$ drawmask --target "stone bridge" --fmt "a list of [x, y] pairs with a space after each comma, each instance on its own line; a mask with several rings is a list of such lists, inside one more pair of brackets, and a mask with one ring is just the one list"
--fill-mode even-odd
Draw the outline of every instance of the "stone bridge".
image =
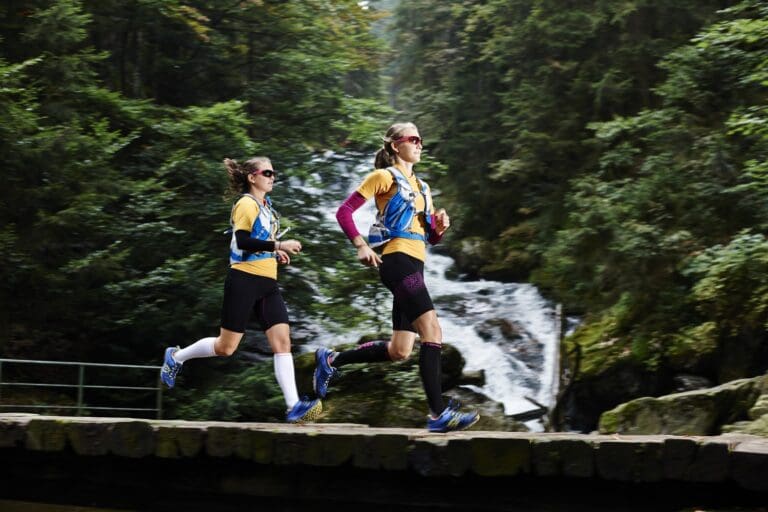
[[286, 424], [202, 422], [83, 417], [57, 417], [28, 414], [0, 414], [0, 504], [24, 502], [130, 510], [216, 511], [329, 509], [339, 510], [402, 510], [629, 511], [680, 511], [694, 507], [755, 507], [748, 510], [764, 510], [768, 502], [768, 438], [744, 435], [725, 435], [712, 437], [595, 435], [568, 433], [529, 433], [484, 431], [432, 434], [420, 429], [376, 428], [353, 424]]

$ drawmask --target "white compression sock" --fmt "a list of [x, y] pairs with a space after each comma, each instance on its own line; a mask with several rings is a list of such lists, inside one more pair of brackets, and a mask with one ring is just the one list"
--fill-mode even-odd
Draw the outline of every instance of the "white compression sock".
[[187, 360], [197, 358], [204, 358], [216, 356], [214, 345], [216, 338], [214, 337], [208, 337], [199, 340], [188, 346], [175, 352], [173, 357], [178, 363], [183, 363]]
[[294, 364], [292, 353], [275, 353], [273, 357], [274, 364], [274, 368], [276, 379], [283, 393], [286, 404], [289, 409], [291, 408], [299, 401], [297, 388], [295, 379]]

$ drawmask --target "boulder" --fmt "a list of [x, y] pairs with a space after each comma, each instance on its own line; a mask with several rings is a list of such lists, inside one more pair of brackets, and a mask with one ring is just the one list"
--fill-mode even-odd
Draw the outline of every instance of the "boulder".
[[768, 379], [767, 375], [748, 379], [740, 379], [707, 389], [690, 391], [657, 397], [645, 397], [632, 400], [602, 414], [599, 423], [599, 431], [603, 433], [699, 435], [714, 435], [720, 433], [725, 425], [747, 418], [749, 412], [757, 402]]

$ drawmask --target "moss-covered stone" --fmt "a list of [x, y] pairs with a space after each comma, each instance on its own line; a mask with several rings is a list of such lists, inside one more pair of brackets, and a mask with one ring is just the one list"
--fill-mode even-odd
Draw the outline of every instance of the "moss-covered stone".
[[768, 492], [768, 447], [764, 443], [760, 443], [747, 441], [739, 444], [732, 450], [730, 462], [730, 473], [732, 477], [738, 484], [747, 489], [762, 492]]
[[26, 427], [29, 420], [25, 418], [21, 418], [21, 421], [15, 422], [6, 422], [0, 423], [0, 448], [12, 448], [18, 446], [23, 446], [26, 438]]
[[104, 455], [109, 452], [109, 448], [111, 425], [104, 421], [81, 421], [67, 424], [67, 435], [69, 443], [76, 454], [87, 455]]
[[[70, 483], [72, 475], [67, 469], [92, 462], [132, 469], [147, 482], [152, 471], [166, 472], [168, 465], [189, 470], [176, 481], [180, 488], [195, 491], [204, 489], [225, 495], [232, 492], [250, 496], [294, 496], [296, 476], [306, 475], [318, 466], [325, 473], [339, 475], [368, 474], [371, 492], [382, 488], [375, 477], [379, 471], [384, 482], [393, 471], [403, 475], [428, 476], [433, 483], [444, 477], [452, 477], [448, 485], [464, 480], [506, 482], [525, 485], [531, 479], [513, 480], [513, 476], [592, 477], [623, 482], [689, 481], [734, 484], [762, 492], [768, 490], [764, 472], [768, 466], [768, 439], [747, 435], [688, 437], [650, 436], [619, 436], [468, 431], [429, 435], [422, 429], [380, 429], [349, 425], [311, 425], [219, 423], [93, 418], [20, 418], [0, 416], [0, 425], [18, 425], [32, 441], [25, 448], [38, 453], [24, 455], [25, 446], [0, 447], [0, 455], [10, 457], [8, 473], [17, 471], [13, 464], [29, 459], [33, 470], [44, 469], [43, 483], [53, 475]], [[216, 460], [199, 450], [201, 445], [221, 456], [228, 439], [240, 446], [227, 451], [232, 460]], [[252, 464], [242, 462], [239, 452], [250, 446]], [[156, 451], [142, 460], [120, 461], [125, 458], [136, 459], [154, 445]], [[92, 457], [104, 454], [104, 439], [110, 439], [110, 457]], [[185, 463], [158, 460], [169, 455], [177, 455]], [[121, 438], [122, 448], [112, 442]], [[71, 436], [63, 440], [62, 431]], [[99, 482], [100, 474], [91, 481]]]
[[730, 445], [726, 440], [719, 438], [701, 438], [698, 442], [696, 453], [693, 461], [686, 475], [686, 480], [697, 482], [715, 482], [724, 480], [729, 474]]
[[470, 442], [472, 461], [470, 468], [474, 473], [484, 476], [510, 476], [530, 472], [532, 451], [530, 440], [523, 438], [517, 439], [473, 438]]
[[353, 465], [360, 468], [370, 469], [403, 470], [408, 466], [408, 454], [407, 447], [409, 443], [408, 436], [401, 433], [382, 433], [370, 434], [364, 432], [356, 437]]
[[622, 359], [630, 356], [631, 352], [624, 340], [616, 334], [617, 326], [617, 319], [607, 313], [599, 318], [585, 321], [565, 340], [566, 346], [566, 352], [569, 356], [568, 367], [573, 368], [578, 368], [578, 377], [587, 378], [601, 373], [613, 366]]
[[599, 423], [600, 433], [649, 434], [702, 435], [711, 435], [719, 433], [724, 425], [740, 418], [746, 418], [748, 412], [755, 403], [762, 387], [765, 376], [751, 379], [742, 379], [704, 390], [697, 390], [654, 398], [646, 397], [630, 401], [602, 414]]
[[768, 437], [768, 414], [767, 414], [750, 421], [742, 421], [727, 425], [722, 428], [723, 433], [739, 433], [755, 435], [764, 437]]
[[137, 458], [145, 457], [154, 454], [155, 450], [155, 435], [153, 426], [147, 421], [140, 421], [128, 421], [116, 423], [113, 426], [110, 439], [110, 452], [117, 455], [126, 457]]
[[408, 465], [419, 474], [423, 476], [442, 476], [446, 475], [459, 476], [463, 475], [470, 469], [473, 459], [472, 447], [469, 439], [455, 438], [451, 439], [440, 436], [426, 436], [412, 442], [408, 455]]
[[[749, 418], [754, 419], [758, 419], [763, 416], [768, 415], [768, 394], [762, 394], [755, 403], [749, 411]], [[768, 379], [765, 380], [768, 382]]]
[[663, 466], [664, 475], [668, 478], [679, 480], [684, 480], [687, 476], [696, 459], [696, 453], [698, 449], [698, 442], [693, 438], [689, 437], [667, 438], [664, 443], [663, 456], [664, 461]]
[[666, 362], [672, 370], [684, 372], [695, 372], [701, 370], [705, 366], [707, 361], [715, 357], [718, 347], [718, 333], [717, 324], [713, 322], [707, 322], [687, 329], [669, 337], [665, 345]]
[[227, 457], [232, 456], [247, 460], [252, 458], [253, 448], [249, 431], [246, 429], [233, 429], [229, 427], [215, 425], [208, 427], [206, 441], [206, 452], [209, 456], [216, 457]]
[[643, 482], [650, 482], [662, 480], [663, 474], [663, 464], [662, 460], [663, 448], [663, 440], [650, 438], [646, 440], [604, 440], [599, 443], [596, 455], [596, 471], [599, 476], [608, 480], [613, 480]]
[[161, 425], [157, 428], [156, 437], [156, 445], [155, 452], [156, 456], [163, 458], [169, 458], [190, 457], [195, 456], [203, 451], [206, 432], [205, 428], [198, 425], [182, 423], [181, 422], [165, 425]]
[[52, 418], [42, 418], [30, 420], [27, 426], [27, 430], [26, 445], [27, 449], [42, 451], [60, 451], [64, 449], [67, 443], [67, 426], [66, 422], [60, 419]]
[[265, 464], [271, 463], [274, 451], [273, 436], [271, 432], [267, 432], [260, 430], [253, 429], [248, 431], [250, 439], [250, 443], [246, 443], [252, 448], [251, 456], [251, 460], [258, 463]]
[[547, 436], [533, 439], [532, 449], [533, 471], [536, 475], [545, 476], [556, 476], [579, 477], [584, 478], [593, 476], [595, 471], [595, 449], [591, 441], [587, 438], [551, 437]]

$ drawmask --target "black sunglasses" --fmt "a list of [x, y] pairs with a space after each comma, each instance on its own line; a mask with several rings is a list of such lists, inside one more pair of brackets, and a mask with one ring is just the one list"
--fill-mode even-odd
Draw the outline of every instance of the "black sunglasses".
[[252, 172], [251, 174], [263, 175], [263, 176], [268, 178], [275, 177], [275, 179], [277, 175], [277, 171], [269, 169], [265, 169], [267, 170], [257, 170]]

